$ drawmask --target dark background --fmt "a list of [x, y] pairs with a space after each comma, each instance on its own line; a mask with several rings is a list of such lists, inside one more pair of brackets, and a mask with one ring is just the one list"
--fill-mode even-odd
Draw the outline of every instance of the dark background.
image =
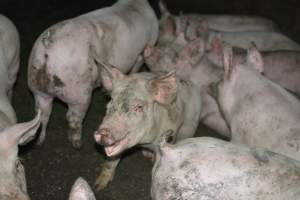
[[[84, 138], [84, 146], [82, 150], [74, 150], [68, 142], [66, 133], [67, 127], [65, 116], [67, 108], [63, 103], [56, 101], [53, 107], [53, 112], [48, 126], [46, 142], [42, 147], [37, 148], [32, 144], [21, 148], [21, 157], [23, 158], [27, 175], [28, 191], [32, 200], [66, 200], [71, 186], [78, 176], [82, 176], [92, 185], [99, 172], [101, 163], [103, 163], [104, 155], [100, 148], [95, 146], [92, 136], [93, 132], [101, 121], [105, 110], [105, 106], [109, 98], [98, 89], [94, 93], [93, 100], [85, 121], [83, 130]], [[33, 98], [27, 87], [27, 60], [34, 42], [41, 32], [51, 25], [63, 20], [109, 5], [116, 1], [106, 0], [87, 0], [83, 1], [59, 0], [0, 0], [1, 13], [10, 18], [18, 28], [21, 39], [21, 64], [19, 74], [14, 93], [13, 104], [20, 122], [31, 120], [34, 114], [34, 105]], [[177, 14], [182, 11], [183, 13], [220, 14], [231, 14], [258, 15], [269, 18], [276, 22], [284, 33], [300, 43], [300, 13], [300, 1], [294, 0], [187, 0], [167, 0], [167, 4], [172, 13]], [[104, 191], [96, 192], [97, 199], [108, 200], [124, 200], [128, 199], [150, 200], [151, 169], [152, 165], [151, 161], [143, 157], [140, 152], [131, 152], [122, 161], [119, 166], [113, 183]], [[200, 126], [197, 135], [204, 135], [212, 133], [204, 127]], [[157, 0], [150, 0], [153, 6], [157, 12]]]

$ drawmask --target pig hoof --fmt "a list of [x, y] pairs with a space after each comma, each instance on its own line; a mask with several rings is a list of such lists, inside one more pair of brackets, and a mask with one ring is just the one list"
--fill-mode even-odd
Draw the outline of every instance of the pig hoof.
[[96, 181], [95, 184], [96, 190], [98, 191], [102, 190], [106, 188], [110, 181], [111, 180], [104, 180], [106, 179], [102, 177], [100, 176], [99, 176]]

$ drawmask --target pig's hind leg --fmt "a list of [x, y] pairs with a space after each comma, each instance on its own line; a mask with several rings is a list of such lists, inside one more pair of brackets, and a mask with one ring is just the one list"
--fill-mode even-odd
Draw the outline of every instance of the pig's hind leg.
[[53, 97], [45, 94], [34, 94], [35, 100], [35, 106], [36, 112], [39, 110], [41, 110], [41, 122], [42, 126], [41, 131], [39, 137], [37, 141], [37, 144], [40, 145], [44, 142], [46, 135], [46, 130], [50, 115], [51, 115], [53, 101]]
[[68, 134], [68, 138], [74, 148], [78, 149], [81, 148], [82, 144], [82, 124], [88, 108], [90, 104], [91, 96], [91, 94], [87, 94], [85, 98], [80, 100], [80, 102], [77, 102], [73, 104], [72, 103], [68, 103], [68, 110], [66, 116], [68, 123], [69, 127]]

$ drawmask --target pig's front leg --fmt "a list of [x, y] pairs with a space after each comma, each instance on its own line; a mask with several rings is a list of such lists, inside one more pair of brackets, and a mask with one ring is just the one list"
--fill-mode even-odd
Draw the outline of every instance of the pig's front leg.
[[117, 167], [120, 160], [120, 156], [118, 156], [105, 161], [102, 167], [100, 174], [97, 178], [95, 182], [96, 190], [98, 190], [98, 191], [103, 189], [113, 180], [115, 173]]
[[137, 58], [137, 59], [130, 72], [130, 74], [135, 73], [139, 71], [141, 67], [144, 62], [144, 59], [142, 55], [139, 55]]
[[218, 105], [216, 101], [211, 96], [207, 94], [203, 94], [203, 109], [200, 119], [201, 117], [201, 122], [215, 131], [219, 134], [229, 139], [230, 139], [231, 136], [230, 129], [229, 129], [227, 124], [221, 113]]

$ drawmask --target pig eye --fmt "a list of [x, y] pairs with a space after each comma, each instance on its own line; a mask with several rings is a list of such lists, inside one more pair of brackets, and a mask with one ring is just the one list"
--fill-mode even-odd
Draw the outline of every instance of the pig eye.
[[138, 112], [142, 110], [143, 109], [143, 105], [141, 104], [137, 104], [133, 106], [133, 110], [136, 112]]

